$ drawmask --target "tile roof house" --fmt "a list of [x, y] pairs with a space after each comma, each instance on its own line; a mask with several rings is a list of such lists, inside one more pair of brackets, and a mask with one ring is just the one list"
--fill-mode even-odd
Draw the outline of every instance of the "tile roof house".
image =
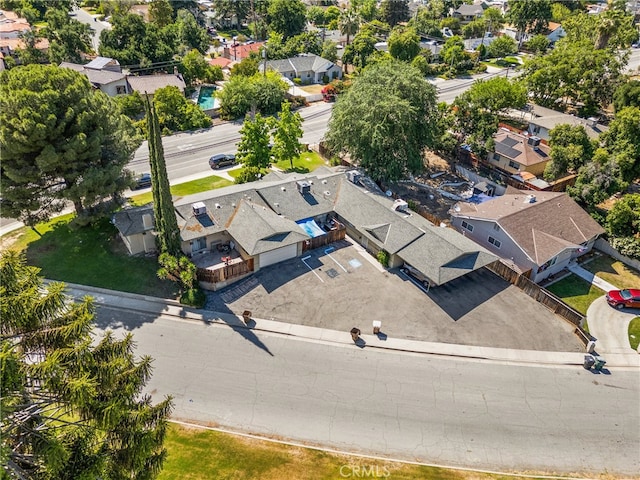
[[571, 260], [590, 251], [596, 239], [605, 231], [596, 221], [565, 193], [555, 192], [519, 192], [506, 194], [481, 204], [459, 202], [450, 211], [453, 226], [468, 237], [495, 254], [513, 263], [523, 272], [531, 271], [529, 278], [536, 283], [565, 268]]
[[[194, 257], [218, 250], [221, 245], [232, 245], [244, 260], [251, 259], [252, 271], [301, 255], [318, 237], [329, 236], [337, 221], [343, 239], [345, 232], [374, 255], [381, 250], [388, 251], [390, 258], [389, 267], [401, 267], [405, 262], [420, 270], [429, 280], [432, 286], [439, 285], [496, 261], [496, 257], [488, 251], [451, 229], [434, 226], [421, 216], [397, 208], [397, 203], [380, 192], [365, 188], [357, 175], [351, 177], [322, 168], [309, 175], [270, 173], [259, 182], [237, 185], [184, 197], [174, 204], [184, 253]], [[147, 231], [141, 226], [144, 214], [152, 215], [152, 206], [146, 206], [146, 212], [124, 210], [115, 214], [113, 220], [122, 238], [133, 236], [138, 238], [124, 241], [132, 254], [144, 252], [141, 235]], [[134, 227], [130, 224], [137, 221], [138, 226]]]
[[222, 57], [226, 58], [233, 61], [240, 61], [249, 56], [252, 52], [258, 53], [264, 44], [264, 42], [254, 42], [256, 43], [244, 44], [238, 44], [236, 43], [232, 45], [227, 44], [223, 48]]
[[[319, 56], [312, 54], [302, 54], [297, 56], [286, 59], [266, 61], [267, 69], [271, 69], [277, 71], [284, 77], [289, 79], [298, 78], [305, 84], [314, 83], [321, 83], [325, 75], [331, 80], [337, 78], [342, 78], [342, 69], [337, 65]], [[263, 64], [259, 64], [259, 70], [262, 72], [264, 68]]]
[[[14, 12], [6, 10], [0, 10], [0, 53], [3, 57], [0, 57], [0, 68], [5, 68], [5, 58], [16, 56], [16, 50], [24, 49], [26, 46], [24, 41], [22, 35], [32, 30], [32, 27], [26, 19], [20, 17]], [[38, 38], [35, 44], [35, 48], [41, 52], [46, 53], [49, 47], [49, 40], [42, 38]]]
[[546, 165], [550, 159], [549, 153], [551, 148], [539, 139], [541, 138], [521, 135], [502, 128], [501, 127], [494, 137], [495, 143], [495, 151], [488, 154], [488, 160], [490, 165], [511, 174], [516, 174], [520, 172], [528, 172], [537, 176], [543, 173]]
[[129, 93], [125, 74], [121, 70], [121, 66], [117, 60], [105, 57], [98, 57], [84, 65], [67, 62], [62, 62], [59, 66], [77, 71], [85, 75], [89, 80], [93, 87], [102, 91], [109, 96], [113, 96]]

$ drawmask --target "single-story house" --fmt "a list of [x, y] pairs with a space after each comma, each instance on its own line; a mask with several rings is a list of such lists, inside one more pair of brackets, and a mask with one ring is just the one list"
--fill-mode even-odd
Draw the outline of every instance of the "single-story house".
[[538, 282], [564, 269], [570, 261], [590, 251], [598, 236], [604, 233], [604, 229], [567, 194], [558, 192], [532, 192], [508, 193], [480, 204], [458, 202], [450, 211], [453, 227], [488, 250], [513, 264], [522, 272], [529, 272], [529, 277], [533, 282]]
[[495, 143], [495, 151], [488, 154], [488, 161], [490, 165], [512, 174], [526, 171], [536, 176], [541, 175], [550, 159], [550, 147], [543, 142], [542, 143], [540, 137], [520, 135], [504, 128], [500, 128], [494, 137]]
[[[322, 167], [309, 175], [271, 173], [259, 182], [237, 185], [184, 197], [174, 204], [180, 232], [182, 251], [196, 260], [217, 251], [234, 251], [238, 262], [250, 262], [252, 271], [299, 256], [308, 249], [348, 235], [374, 255], [381, 250], [389, 252], [389, 267], [398, 267], [406, 263], [421, 271], [429, 280], [430, 286], [436, 286], [492, 263], [497, 257], [452, 229], [435, 226], [422, 217], [406, 209], [406, 202], [391, 199], [383, 193], [361, 185], [371, 185], [355, 172], [337, 173]], [[146, 252], [145, 237], [153, 220], [152, 206], [126, 209], [114, 215], [113, 221], [131, 254]], [[222, 285], [205, 285], [216, 289]]]
[[222, 57], [226, 58], [233, 61], [241, 61], [246, 58], [249, 57], [252, 52], [258, 53], [263, 46], [265, 42], [257, 42], [253, 43], [241, 44], [235, 43], [231, 45], [227, 44], [223, 47]]
[[67, 62], [62, 62], [59, 66], [77, 71], [85, 75], [89, 80], [93, 87], [100, 90], [109, 96], [114, 96], [129, 93], [126, 76], [121, 70], [121, 66], [117, 60], [105, 57], [98, 57], [84, 65]]
[[[566, 33], [561, 24], [554, 22], [549, 22], [546, 30], [541, 33], [552, 43], [554, 43], [566, 35]], [[515, 25], [505, 25], [502, 30], [502, 33], [511, 37], [520, 42], [526, 42], [532, 38], [532, 37], [536, 35], [525, 31], [521, 36], [521, 33]]]
[[599, 123], [596, 118], [590, 118], [586, 119], [572, 115], [567, 114], [533, 104], [529, 104], [527, 111], [515, 110], [510, 110], [509, 115], [515, 118], [528, 122], [528, 133], [544, 140], [549, 140], [550, 136], [550, 131], [557, 126], [563, 124], [574, 126], [583, 125], [587, 134], [591, 139], [597, 139], [600, 134], [608, 129], [608, 127]]
[[141, 94], [153, 95], [158, 89], [170, 86], [175, 86], [184, 94], [186, 86], [185, 82], [181, 74], [176, 73], [172, 74], [159, 74], [135, 76], [127, 76], [126, 79], [130, 92], [136, 91]]
[[466, 4], [464, 3], [454, 10], [452, 16], [459, 19], [462, 24], [466, 24], [471, 22], [482, 17], [484, 13], [484, 10], [490, 7], [484, 2], [479, 2], [472, 4]]
[[[266, 61], [267, 68], [279, 72], [283, 77], [291, 79], [298, 78], [305, 84], [318, 83], [322, 83], [325, 76], [330, 80], [338, 78], [342, 78], [342, 69], [337, 65], [332, 62], [314, 54], [302, 54], [295, 57], [279, 60]], [[264, 68], [262, 62], [258, 68], [262, 72]]]

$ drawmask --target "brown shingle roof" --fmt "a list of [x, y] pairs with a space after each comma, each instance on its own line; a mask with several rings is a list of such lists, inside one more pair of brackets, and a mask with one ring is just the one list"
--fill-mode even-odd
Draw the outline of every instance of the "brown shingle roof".
[[604, 233], [604, 229], [568, 195], [558, 192], [535, 192], [535, 202], [528, 201], [532, 194], [521, 192], [517, 194], [507, 194], [481, 204], [458, 203], [459, 210], [452, 215], [458, 217], [494, 221], [509, 235], [530, 258], [539, 265], [553, 257], [566, 247], [576, 247], [598, 235]]
[[[495, 135], [496, 152], [523, 165], [529, 166], [549, 161], [550, 159], [549, 155], [550, 149], [547, 144], [541, 143], [535, 148], [527, 143], [528, 137], [501, 129]], [[506, 148], [501, 148], [503, 146]]]

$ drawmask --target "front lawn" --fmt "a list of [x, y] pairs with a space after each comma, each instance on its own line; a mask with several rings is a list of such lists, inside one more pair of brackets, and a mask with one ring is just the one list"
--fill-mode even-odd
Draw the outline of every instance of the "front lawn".
[[307, 173], [327, 164], [325, 160], [317, 153], [313, 151], [308, 151], [302, 153], [298, 158], [294, 160], [292, 170], [290, 161], [282, 161], [272, 164], [276, 167], [286, 172]]
[[[173, 197], [180, 197], [228, 186], [233, 184], [233, 182], [221, 177], [214, 175], [171, 186], [170, 190]], [[142, 194], [134, 195], [129, 198], [132, 205], [138, 206], [148, 204], [153, 200], [151, 191]]]
[[26, 252], [27, 264], [41, 268], [41, 276], [48, 279], [135, 293], [171, 298], [176, 298], [178, 293], [173, 282], [163, 281], [157, 278], [158, 265], [155, 257], [135, 257], [129, 256], [113, 225], [106, 218], [94, 226], [80, 227], [70, 227], [69, 223], [74, 215], [70, 214], [56, 218], [49, 222], [35, 226], [42, 237], [29, 228], [25, 227], [11, 234], [15, 239], [9, 248]]
[[579, 312], [585, 315], [589, 306], [594, 300], [605, 294], [605, 292], [592, 284], [573, 274], [571, 274], [545, 288], [564, 301], [568, 305]]
[[628, 328], [629, 342], [632, 349], [637, 350], [640, 343], [640, 317], [635, 317], [630, 323]]
[[426, 479], [443, 480], [494, 480], [507, 477], [476, 472], [421, 466], [328, 453], [317, 450], [291, 446], [233, 435], [210, 430], [190, 428], [170, 423], [165, 443], [168, 453], [163, 470], [158, 477], [159, 480], [177, 479], [188, 480], [204, 479], [263, 480], [332, 480], [342, 478], [388, 478], [400, 480]]
[[637, 288], [640, 284], [640, 272], [631, 268], [609, 256], [605, 255], [601, 255], [588, 262], [581, 264], [582, 267], [606, 281], [614, 285], [620, 289], [629, 288]]

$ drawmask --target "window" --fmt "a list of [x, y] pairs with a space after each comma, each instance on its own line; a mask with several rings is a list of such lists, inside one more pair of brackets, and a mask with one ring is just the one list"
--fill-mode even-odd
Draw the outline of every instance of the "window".
[[120, 95], [121, 94], [126, 94], [126, 86], [116, 86], [116, 94]]
[[488, 238], [488, 242], [493, 245], [497, 248], [500, 248], [501, 246], [501, 242], [498, 240], [490, 236]]
[[473, 225], [469, 224], [465, 221], [462, 221], [462, 227], [466, 229], [471, 232], [473, 231]]
[[517, 162], [510, 160], [508, 166], [515, 169], [519, 169], [520, 168], [520, 164]]

